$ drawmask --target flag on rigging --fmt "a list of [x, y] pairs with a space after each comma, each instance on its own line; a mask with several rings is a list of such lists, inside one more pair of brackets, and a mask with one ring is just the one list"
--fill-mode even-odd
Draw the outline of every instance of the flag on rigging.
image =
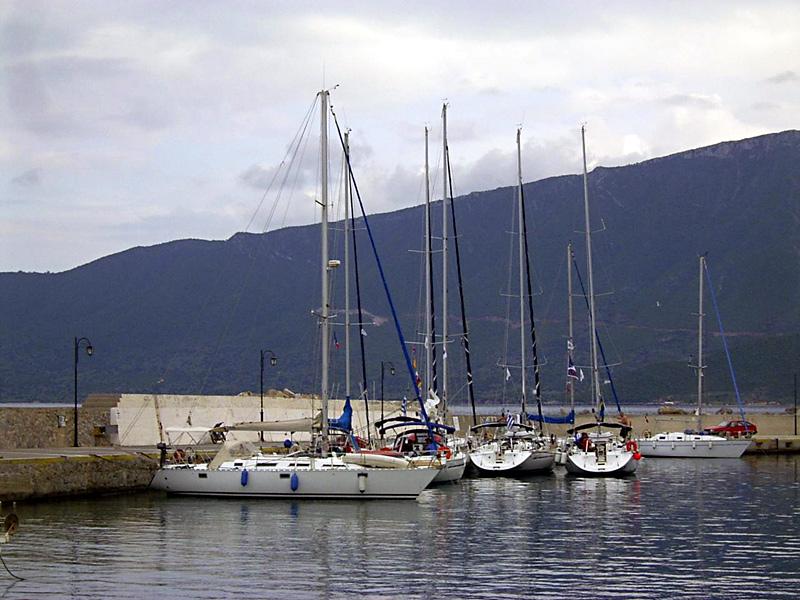
[[365, 329], [363, 328], [360, 329], [360, 334], [365, 337], [367, 336], [367, 333]]
[[584, 379], [584, 373], [582, 369], [580, 369], [579, 374], [579, 380], [581, 383]]
[[570, 352], [574, 351], [574, 344], [572, 339], [570, 338], [568, 339], [567, 340], [567, 350]]
[[509, 413], [506, 418], [506, 423], [508, 431], [509, 430], [511, 430], [515, 423], [515, 415], [510, 413]]
[[416, 353], [416, 349], [412, 347], [412, 367], [414, 372], [415, 382], [417, 387], [421, 389], [422, 387], [422, 380], [418, 372], [417, 367]]
[[508, 367], [506, 367], [506, 371], [505, 376], [506, 381], [509, 381], [511, 378], [511, 373]]
[[569, 378], [578, 379], [582, 380], [583, 378], [582, 373], [579, 377], [578, 371], [574, 364], [571, 356], [568, 356], [568, 364], [567, 375]]
[[338, 340], [335, 331], [333, 334], [333, 339], [334, 345], [337, 350], [340, 349], [340, 344]]

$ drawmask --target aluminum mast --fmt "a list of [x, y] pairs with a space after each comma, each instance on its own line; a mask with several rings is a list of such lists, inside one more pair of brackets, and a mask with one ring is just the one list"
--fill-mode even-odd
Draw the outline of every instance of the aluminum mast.
[[445, 102], [442, 109], [442, 122], [443, 130], [442, 134], [443, 152], [443, 191], [442, 206], [443, 210], [442, 225], [442, 308], [443, 315], [442, 326], [442, 340], [443, 344], [442, 361], [441, 401], [442, 405], [441, 412], [446, 413], [448, 398], [448, 392], [447, 388], [448, 382], [447, 355], [448, 333], [448, 310], [447, 297], [448, 287], [447, 283], [448, 279], [448, 179], [447, 115], [447, 106]]
[[591, 238], [591, 228], [589, 210], [589, 198], [585, 138], [585, 125], [581, 127], [582, 144], [583, 166], [584, 199], [585, 233], [587, 258], [588, 290], [590, 310], [590, 324], [592, 379], [592, 392], [594, 405], [598, 406], [601, 398], [599, 382], [599, 373], [597, 349], [595, 301], [593, 278], [593, 268]]
[[328, 225], [328, 149], [327, 128], [328, 90], [323, 90], [319, 93], [320, 99], [320, 136], [321, 140], [320, 149], [321, 197], [319, 203], [321, 207], [321, 296], [322, 300], [321, 313], [321, 349], [322, 359], [321, 398], [322, 416], [321, 425], [322, 453], [326, 456], [328, 448], [328, 434], [329, 354], [329, 276]]
[[521, 372], [521, 405], [523, 414], [527, 416], [526, 397], [526, 362], [525, 325], [524, 302], [525, 297], [523, 261], [525, 260], [522, 222], [523, 200], [521, 162], [521, 129], [518, 128], [516, 138], [517, 145], [518, 173], [518, 243], [519, 265], [519, 307], [520, 329]]

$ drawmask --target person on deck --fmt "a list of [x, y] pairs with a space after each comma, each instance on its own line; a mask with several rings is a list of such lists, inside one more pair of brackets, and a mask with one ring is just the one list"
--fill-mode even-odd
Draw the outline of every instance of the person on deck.
[[587, 433], [583, 432], [577, 444], [579, 448], [585, 452], [589, 452], [594, 449], [593, 445]]

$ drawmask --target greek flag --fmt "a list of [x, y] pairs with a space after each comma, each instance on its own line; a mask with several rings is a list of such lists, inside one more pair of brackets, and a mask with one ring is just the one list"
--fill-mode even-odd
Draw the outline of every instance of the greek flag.
[[508, 414], [506, 419], [507, 429], [511, 430], [515, 423], [515, 415], [511, 414]]
[[[574, 364], [571, 356], [568, 356], [568, 362], [567, 377], [575, 379], [579, 379], [579, 376], [577, 369]], [[582, 381], [582, 376], [580, 378]]]

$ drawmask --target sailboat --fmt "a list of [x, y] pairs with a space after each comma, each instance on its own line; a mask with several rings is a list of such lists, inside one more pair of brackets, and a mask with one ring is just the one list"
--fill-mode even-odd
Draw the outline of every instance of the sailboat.
[[[513, 474], [551, 471], [554, 465], [555, 452], [549, 449], [533, 426], [524, 424], [513, 415], [509, 415], [505, 423], [487, 423], [475, 425], [470, 429], [474, 433], [482, 432], [488, 436], [488, 429], [497, 428], [495, 439], [485, 441], [469, 453], [470, 460], [479, 473], [484, 475]], [[525, 248], [524, 208], [521, 167], [521, 130], [518, 128], [516, 138], [517, 146], [518, 186], [518, 210], [519, 300], [521, 367], [521, 415], [527, 418], [526, 395], [526, 355], [525, 316], [525, 282], [527, 259]], [[499, 433], [501, 428], [505, 428], [505, 432]]]
[[696, 365], [691, 365], [697, 372], [697, 386], [696, 431], [672, 432], [663, 432], [639, 439], [638, 444], [641, 454], [648, 457], [701, 458], [740, 458], [752, 442], [748, 439], [730, 439], [719, 436], [702, 433], [702, 408], [704, 373], [703, 357], [704, 289], [703, 285], [706, 268], [706, 256], [702, 254], [699, 258], [698, 330], [698, 356]]
[[588, 286], [588, 298], [590, 318], [591, 380], [593, 402], [595, 406], [597, 422], [584, 424], [569, 429], [568, 433], [576, 436], [575, 443], [569, 446], [565, 453], [565, 465], [568, 473], [585, 476], [618, 476], [635, 472], [640, 457], [632, 441], [627, 439], [631, 431], [630, 427], [622, 423], [604, 422], [604, 403], [600, 389], [598, 351], [591, 237], [591, 227], [589, 211], [588, 176], [586, 162], [585, 127], [581, 127], [582, 145], [584, 198], [585, 235], [587, 256]]
[[[424, 423], [417, 418], [402, 415], [381, 420], [375, 424], [383, 437], [388, 431], [395, 434], [391, 446], [382, 450], [406, 456], [410, 455], [416, 464], [432, 464], [440, 469], [432, 484], [439, 484], [457, 481], [463, 477], [467, 464], [467, 455], [455, 441], [455, 428], [443, 422]], [[440, 420], [445, 422], [447, 415], [447, 350], [442, 351], [442, 374], [440, 394], [436, 392], [433, 373], [435, 340], [433, 323], [432, 294], [431, 198], [429, 168], [429, 129], [425, 127], [425, 248], [424, 252], [425, 268], [425, 322], [424, 333], [426, 405], [439, 412]], [[442, 108], [444, 169], [442, 229], [443, 289], [442, 311], [443, 347], [446, 348], [448, 311], [447, 302], [448, 238], [448, 201], [452, 202], [449, 192], [449, 151], [447, 143], [447, 104]], [[432, 456], [429, 448], [436, 446], [435, 460], [431, 461]]]
[[[313, 420], [290, 425], [315, 430], [313, 452], [301, 452], [285, 455], [263, 453], [247, 442], [228, 441], [209, 464], [163, 464], [152, 480], [151, 487], [173, 494], [277, 498], [312, 498], [415, 499], [438, 473], [438, 469], [419, 467], [402, 457], [371, 457], [332, 453], [329, 444], [329, 432], [333, 426], [342, 430], [349, 430], [349, 420], [352, 413], [348, 397], [342, 418], [332, 420], [328, 419], [328, 349], [330, 345], [329, 284], [329, 271], [332, 267], [328, 254], [328, 160], [327, 123], [329, 90], [319, 92], [321, 128], [320, 140], [321, 194], [319, 202], [321, 209], [321, 287], [322, 297], [320, 319], [322, 340], [321, 407], [318, 430]], [[265, 428], [273, 424], [253, 422], [252, 429]]]

